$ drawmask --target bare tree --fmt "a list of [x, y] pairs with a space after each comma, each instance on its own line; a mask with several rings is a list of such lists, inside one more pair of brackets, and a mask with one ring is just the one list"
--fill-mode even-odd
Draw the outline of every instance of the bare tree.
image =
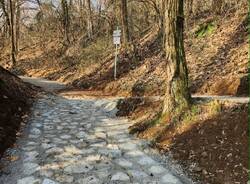
[[14, 26], [15, 22], [14, 20], [15, 6], [15, 2], [14, 4], [12, 0], [9, 0], [10, 6], [10, 20], [11, 24], [10, 28], [11, 32], [11, 57], [13, 65], [14, 67], [16, 64], [16, 54], [15, 39], [16, 41], [15, 36]]
[[70, 24], [69, 15], [69, 8], [67, 0], [61, 0], [62, 12], [63, 13], [62, 17], [63, 23], [64, 35], [64, 39], [68, 45], [69, 42], [70, 44], [69, 33], [69, 28]]
[[20, 31], [20, 20], [21, 16], [20, 5], [20, 0], [16, 0], [16, 15], [15, 30], [15, 34], [16, 36], [15, 41], [16, 53], [17, 55], [19, 51], [19, 47]]
[[127, 45], [129, 43], [130, 39], [130, 35], [128, 21], [128, 15], [127, 4], [127, 0], [121, 0], [121, 18], [122, 22], [123, 38], [123, 44]]
[[91, 40], [93, 36], [93, 24], [92, 15], [91, 2], [90, 0], [86, 0], [87, 15], [87, 26], [88, 36]]

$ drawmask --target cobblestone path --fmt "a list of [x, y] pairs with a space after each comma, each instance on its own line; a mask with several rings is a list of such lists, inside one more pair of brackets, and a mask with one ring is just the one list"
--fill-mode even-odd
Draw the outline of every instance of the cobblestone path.
[[59, 183], [64, 184], [128, 184], [132, 183], [149, 184], [181, 184], [182, 182], [176, 177], [165, 167], [159, 162], [143, 151], [142, 147], [145, 146], [145, 142], [137, 139], [128, 134], [128, 127], [130, 124], [127, 120], [119, 119], [114, 116], [116, 103], [111, 100], [81, 99], [68, 99], [56, 96], [45, 95], [37, 102], [33, 108], [33, 113], [25, 130], [23, 135], [17, 143], [18, 147], [11, 151], [13, 155], [18, 155], [19, 159], [10, 163], [4, 170], [4, 173], [0, 177], [0, 183], [7, 184], [55, 184]]

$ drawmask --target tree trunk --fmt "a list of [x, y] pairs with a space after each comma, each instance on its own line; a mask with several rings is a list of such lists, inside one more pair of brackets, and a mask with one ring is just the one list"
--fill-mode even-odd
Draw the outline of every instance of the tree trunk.
[[2, 10], [4, 14], [6, 22], [6, 32], [8, 35], [7, 36], [8, 38], [11, 34], [10, 35], [11, 30], [10, 32], [11, 23], [9, 15], [7, 10], [6, 9], [5, 1], [4, 0], [0, 0], [0, 4], [2, 8]]
[[20, 9], [20, 4], [19, 0], [16, 0], [16, 24], [15, 28], [16, 36], [15, 44], [16, 50], [16, 54], [18, 54], [19, 50], [19, 46], [20, 30], [20, 18], [21, 14]]
[[91, 2], [90, 0], [86, 0], [87, 14], [87, 24], [88, 36], [91, 40], [93, 37], [93, 26], [92, 15]]
[[69, 18], [69, 9], [68, 5], [67, 0], [61, 0], [61, 2], [63, 13], [63, 21], [64, 35], [64, 39], [68, 45], [69, 42], [70, 44], [69, 33], [69, 27], [70, 23]]
[[123, 38], [123, 44], [127, 45], [128, 44], [130, 40], [130, 36], [128, 22], [128, 15], [127, 4], [127, 0], [121, 0], [121, 18], [122, 22]]
[[14, 22], [14, 17], [15, 7], [14, 7], [15, 5], [12, 0], [9, 0], [10, 6], [10, 16], [11, 28], [10, 26], [11, 32], [11, 57], [13, 66], [17, 65], [16, 64], [16, 55], [15, 40]]
[[166, 0], [165, 9], [165, 33], [166, 37], [165, 42], [166, 62], [166, 73], [167, 77], [166, 84], [166, 92], [164, 101], [163, 114], [174, 115], [173, 113], [181, 113], [184, 109], [188, 107], [190, 103], [191, 97], [188, 86], [188, 72], [186, 64], [185, 54], [184, 50], [183, 33], [184, 25], [183, 0]]

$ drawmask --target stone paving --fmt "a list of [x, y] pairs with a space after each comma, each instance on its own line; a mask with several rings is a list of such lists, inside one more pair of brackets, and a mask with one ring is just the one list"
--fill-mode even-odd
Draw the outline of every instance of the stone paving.
[[110, 100], [78, 99], [68, 99], [56, 96], [45, 96], [39, 100], [34, 107], [34, 112], [22, 137], [18, 142], [18, 147], [15, 153], [20, 157], [16, 162], [12, 162], [6, 169], [4, 174], [0, 175], [0, 183], [7, 184], [83, 184], [179, 184], [183, 183], [175, 176], [163, 165], [141, 149], [145, 142], [139, 140], [128, 134], [128, 127], [130, 124], [127, 120], [119, 119], [114, 116], [115, 112], [115, 102]]

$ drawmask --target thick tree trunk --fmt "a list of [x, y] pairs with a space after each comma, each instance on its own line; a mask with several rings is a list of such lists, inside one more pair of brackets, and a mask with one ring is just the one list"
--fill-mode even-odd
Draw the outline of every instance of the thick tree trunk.
[[16, 51], [15, 42], [15, 38], [14, 23], [15, 25], [14, 21], [14, 17], [15, 7], [14, 7], [15, 5], [12, 0], [9, 0], [10, 4], [10, 16], [11, 28], [10, 26], [11, 32], [11, 57], [13, 65], [14, 67], [16, 64]]
[[121, 18], [122, 22], [123, 38], [123, 44], [127, 45], [129, 43], [130, 39], [129, 27], [128, 22], [128, 15], [127, 4], [127, 0], [121, 0]]
[[87, 14], [87, 24], [88, 36], [91, 40], [93, 37], [93, 26], [92, 15], [91, 2], [90, 0], [86, 0]]
[[171, 115], [173, 113], [180, 112], [189, 106], [191, 97], [188, 86], [188, 74], [185, 57], [183, 37], [184, 21], [183, 4], [183, 0], [166, 0], [165, 9], [165, 31], [166, 39], [165, 43], [166, 61], [166, 76], [167, 74], [166, 92], [164, 102], [163, 114], [167, 114]]

